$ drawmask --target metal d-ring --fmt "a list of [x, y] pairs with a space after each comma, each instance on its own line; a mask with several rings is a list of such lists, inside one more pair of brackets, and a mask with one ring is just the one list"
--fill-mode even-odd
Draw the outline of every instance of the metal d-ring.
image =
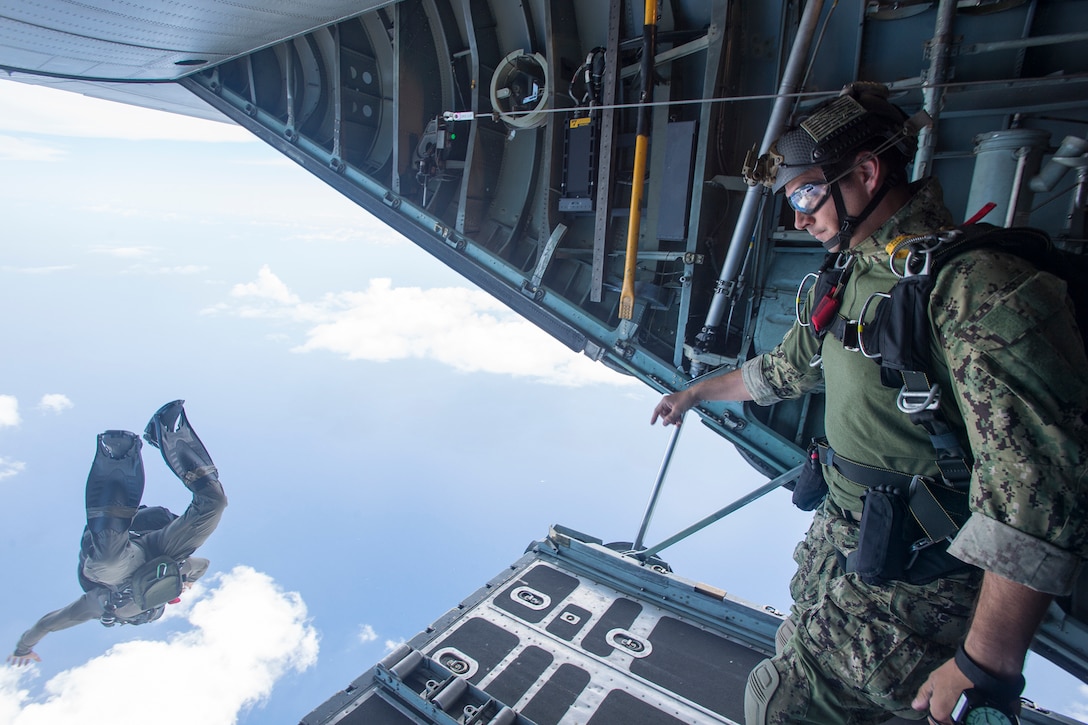
[[888, 293], [882, 293], [878, 292], [871, 295], [862, 306], [857, 321], [851, 321], [851, 324], [856, 324], [857, 330], [858, 349], [864, 357], [871, 359], [878, 359], [882, 355], [878, 352], [872, 353], [867, 350], [864, 343], [864, 332], [866, 315], [868, 310], [874, 299], [878, 298], [885, 299], [890, 299], [891, 295]]
[[799, 284], [795, 301], [795, 316], [798, 324], [802, 327], [810, 327], [810, 322], [803, 321], [801, 309], [802, 299], [806, 298], [811, 288], [806, 289], [806, 285], [811, 277], [814, 285], [818, 280], [820, 276], [816, 273], [810, 272], [803, 277]]

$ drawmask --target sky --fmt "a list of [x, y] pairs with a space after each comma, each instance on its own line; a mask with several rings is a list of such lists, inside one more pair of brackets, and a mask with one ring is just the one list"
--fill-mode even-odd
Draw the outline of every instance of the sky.
[[[209, 572], [159, 623], [106, 629], [92, 622], [49, 635], [36, 648], [43, 662], [22, 670], [0, 665], [0, 725], [51, 723], [109, 710], [112, 723], [143, 722], [147, 710], [165, 697], [184, 703], [160, 722], [261, 723], [295, 722], [516, 560], [557, 522], [608, 541], [631, 540], [636, 534], [672, 430], [648, 425], [656, 392], [563, 347], [241, 129], [0, 80], [0, 436], [0, 559], [6, 575], [0, 594], [0, 637], [11, 644], [42, 615], [77, 598], [76, 553], [84, 519], [83, 490], [97, 432], [120, 428], [139, 432], [159, 405], [183, 397], [191, 423], [215, 459], [230, 503], [219, 528], [199, 551], [212, 562]], [[779, 491], [662, 553], [676, 571], [753, 602], [788, 610], [792, 551], [809, 520]], [[765, 482], [722, 440], [692, 419], [683, 429], [646, 543], [663, 539]], [[1054, 709], [1088, 719], [1088, 688], [1031, 658], [1027, 696]], [[146, 502], [183, 510], [189, 497], [152, 448], [145, 446]]]

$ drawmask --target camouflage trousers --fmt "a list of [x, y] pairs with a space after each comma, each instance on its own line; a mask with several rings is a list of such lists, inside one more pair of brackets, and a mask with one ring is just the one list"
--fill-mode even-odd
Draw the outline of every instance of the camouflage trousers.
[[[893, 714], [911, 720], [925, 716], [910, 709], [910, 702], [931, 671], [951, 657], [966, 633], [982, 574], [976, 571], [940, 579], [922, 587], [898, 582], [870, 586], [842, 568], [839, 552], [853, 551], [857, 544], [857, 525], [846, 519], [828, 502], [818, 510], [805, 539], [797, 546], [794, 557], [799, 567], [790, 585], [794, 603], [790, 624], [796, 626], [775, 657], [754, 669], [746, 695], [748, 725], [791, 723], [865, 724], [886, 722]], [[762, 685], [765, 710], [758, 718], [753, 715], [752, 698]], [[773, 680], [772, 692], [765, 685]]]

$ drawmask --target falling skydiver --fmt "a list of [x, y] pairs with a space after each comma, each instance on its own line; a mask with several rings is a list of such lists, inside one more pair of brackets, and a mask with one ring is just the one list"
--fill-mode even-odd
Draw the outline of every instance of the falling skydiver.
[[193, 494], [191, 503], [180, 517], [161, 507], [141, 507], [144, 479], [140, 436], [124, 430], [108, 430], [97, 436], [96, 454], [86, 484], [87, 523], [81, 541], [78, 577], [85, 593], [70, 605], [45, 615], [22, 635], [8, 663], [20, 666], [41, 660], [33, 649], [46, 634], [96, 619], [104, 625], [148, 623], [161, 617], [167, 603], [176, 601], [180, 593], [206, 572], [209, 561], [192, 555], [216, 528], [228, 503], [210, 455], [189, 424], [181, 399], [164, 405], [152, 417], [142, 437], [161, 452], [169, 468]]

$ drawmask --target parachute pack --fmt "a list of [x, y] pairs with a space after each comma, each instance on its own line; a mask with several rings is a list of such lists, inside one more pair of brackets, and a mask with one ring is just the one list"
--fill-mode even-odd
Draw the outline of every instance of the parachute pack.
[[145, 611], [164, 605], [180, 596], [183, 584], [183, 579], [178, 562], [168, 556], [159, 556], [148, 561], [139, 567], [133, 575], [131, 583], [132, 598], [138, 607]]

